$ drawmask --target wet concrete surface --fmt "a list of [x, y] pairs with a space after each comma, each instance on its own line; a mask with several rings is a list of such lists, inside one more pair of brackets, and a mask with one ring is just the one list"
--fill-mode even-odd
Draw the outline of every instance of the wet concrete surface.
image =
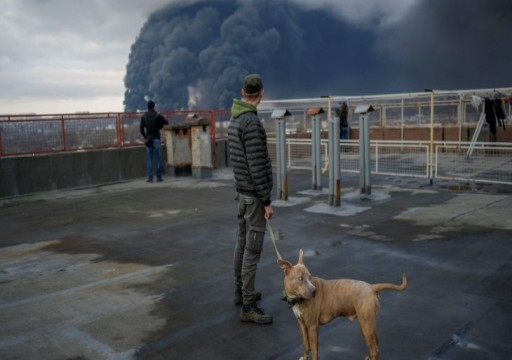
[[[0, 359], [298, 359], [302, 353], [299, 329], [291, 309], [281, 299], [283, 274], [276, 264], [276, 255], [268, 234], [257, 277], [257, 288], [264, 294], [260, 305], [273, 316], [273, 325], [244, 324], [238, 320], [239, 307], [232, 305], [233, 286], [232, 263], [236, 222], [236, 205], [229, 169], [215, 172], [213, 179], [169, 178], [162, 183], [146, 184], [143, 179], [104, 186], [39, 194], [0, 201]], [[340, 208], [329, 207], [326, 191], [311, 191], [311, 173], [294, 172], [289, 175], [290, 197], [288, 201], [274, 201], [275, 216], [271, 223], [281, 255], [295, 264], [299, 249], [305, 249], [306, 263], [313, 275], [325, 278], [352, 278], [371, 282], [400, 282], [402, 269], [406, 271], [409, 283], [405, 292], [382, 291], [378, 330], [382, 359], [509, 359], [512, 353], [512, 189], [496, 186], [481, 186], [475, 191], [460, 185], [428, 185], [423, 181], [382, 177], [372, 179], [372, 200], [359, 200], [358, 178], [352, 175], [342, 176], [342, 198]], [[320, 328], [320, 354], [322, 359], [363, 359], [367, 352], [357, 321], [340, 318]]]

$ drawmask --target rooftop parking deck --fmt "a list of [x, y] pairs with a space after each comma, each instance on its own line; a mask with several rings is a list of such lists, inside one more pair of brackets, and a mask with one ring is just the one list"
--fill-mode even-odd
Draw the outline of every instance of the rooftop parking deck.
[[[283, 275], [276, 263], [276, 256], [268, 234], [257, 275], [257, 289], [264, 294], [260, 305], [273, 316], [273, 325], [242, 324], [238, 318], [239, 307], [232, 305], [233, 286], [232, 265], [236, 223], [236, 205], [230, 170], [215, 171], [213, 179], [168, 178], [162, 183], [147, 184], [143, 178], [109, 185], [54, 192], [0, 200], [0, 359], [215, 359], [275, 360], [298, 359], [302, 353], [299, 329], [291, 308], [281, 300]], [[401, 269], [406, 271], [409, 284], [404, 292], [382, 292], [378, 329], [382, 359], [402, 360], [421, 359], [507, 359], [512, 352], [510, 337], [512, 327], [512, 193], [495, 185], [483, 186], [474, 191], [461, 187], [431, 186], [414, 179], [380, 177], [373, 179], [372, 200], [359, 200], [357, 176], [342, 177], [341, 207], [328, 207], [327, 195], [321, 191], [310, 191], [311, 172], [290, 172], [289, 201], [274, 201], [275, 215], [272, 225], [281, 255], [295, 264], [300, 248], [305, 250], [305, 261], [313, 275], [325, 278], [352, 278], [371, 282], [401, 282]], [[320, 355], [323, 360], [362, 359], [368, 353], [357, 323], [341, 317], [320, 329]]]

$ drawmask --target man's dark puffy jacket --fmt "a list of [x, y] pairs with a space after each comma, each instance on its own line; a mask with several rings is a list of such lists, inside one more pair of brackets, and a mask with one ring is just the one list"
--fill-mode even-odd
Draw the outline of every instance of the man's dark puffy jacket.
[[153, 139], [160, 139], [160, 129], [162, 129], [164, 125], [168, 124], [168, 121], [160, 114], [153, 109], [150, 109], [142, 116], [140, 124], [140, 131], [144, 138], [146, 138], [149, 136]]
[[271, 161], [267, 149], [267, 138], [266, 133], [257, 115], [256, 107], [251, 104], [239, 100], [235, 100], [231, 110], [231, 116], [228, 132], [229, 151], [231, 164], [233, 168], [236, 188], [239, 193], [258, 197], [262, 202], [264, 206], [270, 206], [273, 181]]

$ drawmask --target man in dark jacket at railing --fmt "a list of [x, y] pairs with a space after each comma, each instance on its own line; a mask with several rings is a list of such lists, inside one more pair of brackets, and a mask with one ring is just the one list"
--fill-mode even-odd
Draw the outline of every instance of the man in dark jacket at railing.
[[257, 106], [260, 102], [264, 94], [262, 81], [260, 75], [252, 74], [245, 78], [242, 91], [243, 100], [235, 99], [231, 111], [232, 115], [228, 130], [228, 137], [230, 158], [233, 169], [238, 202], [238, 227], [234, 258], [235, 291], [234, 304], [243, 305], [240, 314], [240, 320], [248, 322], [253, 322], [259, 324], [270, 324], [273, 318], [256, 305], [261, 295], [254, 289], [257, 266], [263, 247], [263, 242], [265, 233], [266, 219], [272, 218], [271, 193], [273, 185], [272, 168], [267, 148], [267, 139], [265, 130], [257, 115]]
[[162, 151], [160, 135], [160, 131], [168, 122], [162, 115], [155, 111], [155, 101], [149, 101], [147, 105], [148, 111], [142, 116], [140, 124], [140, 131], [145, 140], [147, 151], [147, 173], [148, 175], [147, 182], [153, 182], [153, 158], [156, 154], [156, 169], [157, 181], [162, 181], [163, 166]]

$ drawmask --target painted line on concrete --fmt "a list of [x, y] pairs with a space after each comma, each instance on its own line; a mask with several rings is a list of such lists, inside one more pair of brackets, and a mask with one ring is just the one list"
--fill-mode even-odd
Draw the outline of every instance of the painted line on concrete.
[[97, 353], [108, 356], [114, 354], [115, 352], [111, 347], [105, 344], [98, 341], [92, 337], [86, 332], [82, 331], [75, 327], [68, 327], [60, 331], [61, 334], [69, 338], [77, 341], [81, 344], [86, 346], [88, 349], [92, 350]]
[[61, 334], [71, 339], [75, 340], [84, 346], [88, 349], [93, 351], [104, 356], [108, 359], [112, 360], [117, 359], [128, 359], [133, 357], [134, 351], [130, 350], [125, 352], [117, 352], [109, 346], [99, 341], [92, 337], [87, 333], [75, 327], [69, 327], [60, 331]]
[[25, 305], [35, 302], [43, 301], [58, 296], [68, 296], [73, 295], [78, 292], [86, 290], [95, 287], [108, 285], [128, 279], [134, 277], [146, 275], [162, 271], [174, 266], [174, 263], [146, 269], [144, 269], [130, 273], [121, 275], [107, 279], [97, 281], [83, 285], [42, 295], [32, 297], [0, 305], [0, 310], [3, 310]]

